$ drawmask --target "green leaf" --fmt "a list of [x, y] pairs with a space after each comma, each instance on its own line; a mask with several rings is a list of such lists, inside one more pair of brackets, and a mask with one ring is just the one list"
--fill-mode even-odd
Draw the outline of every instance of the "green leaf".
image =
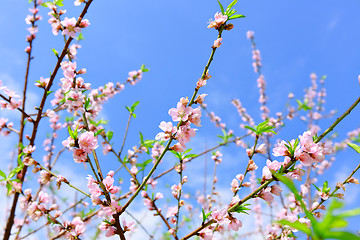
[[249, 204], [241, 204], [243, 205], [239, 205], [232, 211], [235, 212], [240, 213], [244, 213], [249, 215], [250, 214], [245, 211], [251, 210], [245, 206], [251, 205]]
[[217, 0], [220, 7], [221, 11], [223, 15], [225, 14], [224, 9], [222, 5], [219, 0]]
[[349, 240], [360, 240], [360, 237], [351, 233], [347, 232], [339, 231], [326, 231], [328, 232], [324, 232], [324, 238], [329, 239]]
[[254, 132], [255, 134], [256, 132], [257, 131], [253, 128], [249, 126], [243, 126], [246, 128]]
[[143, 135], [140, 131], [139, 133], [140, 137], [140, 141], [143, 146], [144, 140]]
[[320, 193], [321, 191], [321, 189], [314, 184], [312, 184]]
[[193, 158], [199, 156], [196, 154], [189, 154], [185, 156], [183, 157], [185, 158]]
[[110, 142], [113, 136], [113, 131], [108, 130], [106, 134], [107, 137], [109, 142]]
[[0, 171], [0, 176], [4, 178], [5, 180], [7, 178], [5, 173], [1, 170]]
[[203, 222], [207, 221], [206, 220], [206, 215], [204, 209], [202, 207], [202, 209]]
[[85, 101], [85, 110], [89, 109], [90, 105], [90, 98], [86, 98]]
[[61, 7], [64, 6], [63, 2], [62, 4], [63, 0], [56, 0], [55, 3], [56, 5]]
[[9, 195], [12, 189], [12, 185], [8, 182], [6, 185], [7, 191], [7, 195]]
[[282, 225], [287, 225], [298, 230], [303, 232], [309, 236], [311, 236], [311, 229], [304, 223], [300, 223], [299, 221], [291, 222], [287, 220], [280, 220], [276, 222]]
[[52, 1], [48, 1], [43, 3], [42, 2], [41, 6], [46, 7], [48, 7], [52, 4], [54, 3]]
[[143, 72], [147, 72], [150, 70], [146, 68], [145, 69], [145, 65], [143, 63], [141, 66], [141, 71]]
[[359, 146], [356, 144], [352, 143], [348, 143], [348, 147], [349, 146], [355, 150], [356, 152], [360, 153], [360, 146]]
[[136, 118], [136, 114], [134, 113], [131, 115], [135, 118]]
[[139, 103], [139, 101], [136, 101], [131, 107], [131, 110], [133, 113], [136, 107]]
[[232, 15], [231, 18], [230, 16], [228, 20], [237, 19], [238, 18], [242, 18], [247, 17], [245, 15], [237, 14], [236, 15]]
[[76, 139], [72, 130], [70, 126], [68, 126], [68, 132], [71, 137], [75, 140], [76, 140]]
[[124, 107], [131, 113], [131, 109], [127, 106]]
[[51, 49], [53, 53], [54, 53], [57, 58], [59, 58], [58, 52], [53, 48]]
[[237, 0], [235, 0], [229, 4], [227, 8], [227, 13], [237, 2]]
[[80, 33], [76, 39], [77, 41], [84, 40], [84, 38], [82, 32], [80, 32]]
[[15, 176], [15, 174], [16, 174], [22, 170], [24, 166], [25, 165], [20, 165], [22, 166], [19, 166], [15, 168], [12, 170], [11, 171], [8, 176], [7, 178], [8, 180]]
[[337, 215], [338, 217], [343, 218], [356, 216], [360, 215], [360, 208], [355, 209], [346, 211], [345, 211]]
[[193, 149], [187, 149], [187, 150], [182, 153], [184, 154], [188, 153]]
[[103, 130], [104, 132], [104, 129], [101, 129], [97, 131], [94, 135], [95, 136], [99, 135]]
[[66, 117], [65, 120], [66, 122], [70, 122], [74, 121], [75, 118], [73, 117]]
[[333, 218], [330, 224], [329, 223], [329, 228], [344, 228], [348, 226], [348, 222], [344, 219], [338, 218], [338, 216], [334, 217]]
[[53, 92], [55, 91], [47, 91], [46, 94], [47, 97], [49, 95]]

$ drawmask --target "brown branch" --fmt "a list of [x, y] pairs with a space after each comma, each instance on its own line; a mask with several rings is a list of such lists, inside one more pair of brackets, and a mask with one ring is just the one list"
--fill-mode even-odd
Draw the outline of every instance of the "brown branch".
[[[38, 108], [38, 111], [36, 119], [34, 123], [33, 129], [30, 140], [30, 145], [34, 145], [36, 136], [38, 129], [39, 124], [42, 117], [42, 113], [47, 97], [47, 93], [50, 89], [60, 67], [60, 65], [67, 52], [69, 46], [73, 38], [69, 37], [63, 49], [61, 54], [58, 59], [50, 78], [49, 82], [45, 90], [40, 104]], [[15, 192], [14, 197], [12, 205], [6, 226], [3, 240], [8, 240], [10, 237], [12, 227], [14, 223], [15, 212], [19, 196], [19, 192]], [[78, 26], [86, 13], [89, 7], [93, 0], [89, 0], [86, 4], [77, 21], [76, 26]], [[19, 178], [22, 183], [24, 181], [27, 170], [27, 166], [23, 166], [25, 167], [19, 172], [18, 176], [22, 176]]]

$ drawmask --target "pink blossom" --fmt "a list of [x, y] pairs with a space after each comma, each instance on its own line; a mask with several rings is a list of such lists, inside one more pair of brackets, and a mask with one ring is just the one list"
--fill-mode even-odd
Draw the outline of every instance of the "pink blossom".
[[88, 184], [87, 186], [91, 195], [95, 197], [99, 197], [101, 194], [102, 196], [102, 192], [98, 185], [93, 178], [93, 177], [89, 175], [87, 178], [88, 180]]
[[[105, 231], [105, 235], [106, 237], [110, 237], [114, 235], [115, 235], [116, 229], [117, 228], [115, 228], [108, 223], [106, 222], [102, 222], [99, 227], [99, 228], [101, 231]], [[110, 221], [110, 223], [115, 223], [115, 220], [112, 218]]]
[[212, 230], [208, 227], [207, 227], [203, 229], [199, 232], [199, 235], [202, 239], [207, 240], [212, 240], [213, 238], [213, 230]]
[[50, 78], [46, 78], [40, 77], [40, 79], [36, 84], [35, 82], [35, 86], [42, 88], [46, 88], [49, 82]]
[[268, 159], [266, 163], [269, 168], [270, 169], [274, 171], [276, 171], [280, 169], [282, 164], [275, 160], [276, 161], [271, 161]]
[[103, 183], [108, 191], [112, 194], [116, 194], [119, 190], [119, 187], [113, 186], [114, 180], [114, 178], [108, 175], [104, 180], [103, 178]]
[[70, 18], [65, 17], [65, 18], [61, 23], [64, 27], [65, 28], [62, 33], [62, 35], [68, 35], [70, 37], [74, 38], [76, 37], [76, 33], [81, 31], [80, 27], [76, 27], [76, 22], [77, 22], [75, 18], [74, 17], [69, 19]]
[[275, 148], [273, 148], [273, 155], [276, 156], [289, 156], [289, 153], [287, 147], [284, 145], [288, 144], [284, 141], [281, 141], [281, 142], [277, 144]]
[[220, 42], [224, 39], [223, 38], [219, 38], [215, 40], [213, 46], [213, 48], [217, 48], [221, 46], [219, 45], [223, 44]]
[[262, 154], [266, 154], [267, 148], [266, 150], [266, 145], [265, 144], [261, 144], [261, 145], [257, 147], [256, 152]]
[[134, 226], [135, 228], [135, 223], [133, 222], [128, 223], [124, 220], [126, 219], [122, 219], [122, 221], [124, 232], [129, 231], [133, 231], [135, 230]]
[[271, 204], [273, 202], [274, 198], [270, 192], [271, 190], [272, 189], [268, 187], [266, 188], [260, 191], [262, 192], [259, 193], [259, 197], [263, 199], [267, 202]]
[[201, 118], [200, 120], [201, 115], [201, 111], [200, 107], [193, 109], [193, 111], [192, 112], [188, 118], [188, 120], [192, 123], [197, 126], [201, 126]]
[[254, 37], [254, 31], [248, 31], [246, 34], [248, 39], [250, 39]]
[[244, 175], [242, 174], [238, 174], [237, 176], [236, 174], [236, 179], [239, 179], [237, 180], [242, 181], [244, 179]]
[[231, 218], [230, 221], [231, 221], [228, 226], [228, 230], [238, 231], [241, 226], [242, 228], [242, 222], [239, 220], [235, 218]]
[[80, 6], [81, 4], [82, 3], [86, 1], [84, 0], [75, 0], [74, 5], [76, 6]]
[[62, 145], [65, 147], [73, 147], [75, 146], [75, 142], [73, 138], [72, 138], [70, 135], [67, 139], [62, 141]]
[[25, 147], [23, 150], [24, 153], [26, 154], [30, 154], [34, 152], [36, 148], [36, 146], [28, 145], [30, 146]]
[[221, 12], [217, 12], [214, 17], [215, 17], [215, 20], [209, 23], [208, 28], [213, 28], [217, 29], [223, 24], [227, 21], [228, 17], [227, 15], [223, 15]]
[[166, 218], [169, 218], [176, 215], [178, 212], [178, 206], [172, 206], [174, 207], [169, 207], [166, 215]]
[[190, 137], [194, 137], [196, 134], [196, 130], [198, 129], [191, 129], [189, 125], [191, 124], [188, 122], [184, 125], [180, 126], [176, 136], [176, 138], [181, 145], [185, 148], [186, 148], [185, 144], [190, 141]]
[[112, 199], [111, 202], [110, 206], [105, 206], [101, 205], [103, 212], [108, 216], [113, 216], [111, 215], [115, 214], [121, 210], [121, 207], [118, 202]]
[[85, 19], [81, 20], [81, 21], [79, 25], [80, 28], [85, 28], [89, 26], [90, 24], [89, 20], [88, 19]]
[[166, 141], [170, 139], [173, 133], [174, 134], [176, 131], [176, 127], [173, 127], [172, 122], [168, 122], [162, 121], [159, 126], [159, 128], [163, 130], [165, 132], [161, 132], [156, 135], [155, 139], [157, 140]]
[[296, 179], [300, 181], [302, 181], [302, 176], [306, 175], [305, 174], [305, 171], [301, 169], [297, 168], [295, 168], [295, 170], [291, 172], [289, 172], [285, 175], [288, 177], [292, 179]]
[[103, 147], [103, 154], [105, 155], [109, 153], [112, 149], [111, 145], [107, 144]]
[[82, 149], [74, 149], [73, 154], [74, 162], [79, 163], [86, 162], [87, 160], [87, 153]]
[[171, 147], [171, 149], [177, 152], [181, 152], [185, 151], [185, 148], [179, 143], [177, 143]]
[[280, 196], [280, 194], [282, 191], [281, 187], [279, 185], [275, 184], [276, 185], [271, 186], [271, 188], [270, 192], [275, 195]]
[[162, 199], [163, 198], [163, 194], [159, 192], [157, 193], [156, 193], [154, 201], [155, 200]]
[[193, 109], [190, 107], [185, 107], [187, 106], [178, 101], [177, 108], [171, 108], [168, 113], [172, 118], [173, 121], [178, 121], [183, 120], [181, 121], [186, 121], [188, 120], [188, 116], [192, 113]]
[[203, 104], [203, 103], [205, 99], [205, 97], [209, 94], [202, 94], [198, 95], [195, 101], [195, 102], [199, 104]]
[[233, 179], [231, 183], [231, 189], [233, 193], [234, 191], [234, 193], [238, 190], [239, 186], [239, 183], [237, 179]]
[[96, 137], [95, 137], [93, 132], [85, 132], [81, 134], [79, 138], [79, 144], [80, 148], [84, 150], [86, 153], [90, 153], [99, 146], [97, 144], [98, 141]]
[[227, 226], [230, 222], [231, 221], [227, 218], [228, 214], [227, 216], [227, 210], [225, 208], [219, 211], [215, 208], [214, 209], [211, 214], [212, 218], [219, 224], [225, 224]]
[[48, 172], [44, 170], [40, 172], [40, 183], [43, 184], [47, 184], [50, 180], [52, 176], [52, 174], [48, 173]]

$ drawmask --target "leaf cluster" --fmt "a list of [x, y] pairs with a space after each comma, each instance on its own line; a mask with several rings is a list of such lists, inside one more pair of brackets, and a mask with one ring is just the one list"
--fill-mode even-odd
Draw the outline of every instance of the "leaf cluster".
[[256, 125], [252, 127], [248, 126], [246, 126], [244, 127], [252, 131], [258, 136], [264, 135], [262, 134], [264, 133], [271, 133], [276, 134], [276, 132], [271, 129], [274, 129], [275, 127], [268, 124], [269, 122], [269, 120], [267, 120], [263, 122], [256, 126]]
[[223, 15], [227, 15], [228, 16], [228, 20], [230, 20], [240, 18], [244, 18], [245, 16], [241, 14], [235, 14], [237, 11], [234, 9], [231, 8], [237, 3], [237, 0], [232, 1], [228, 6], [225, 11], [223, 6], [222, 5], [219, 0], [218, 1], [218, 3], [220, 7], [221, 11]]

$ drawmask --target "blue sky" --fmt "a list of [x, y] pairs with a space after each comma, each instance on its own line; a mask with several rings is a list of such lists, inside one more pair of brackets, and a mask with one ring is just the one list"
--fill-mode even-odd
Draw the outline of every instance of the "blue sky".
[[[257, 77], [252, 68], [251, 42], [246, 39], [246, 31], [251, 30], [255, 31], [255, 40], [261, 52], [263, 66], [262, 71], [267, 82], [268, 103], [272, 114], [283, 109], [289, 92], [294, 93], [296, 98], [302, 98], [304, 89], [310, 85], [309, 74], [314, 72], [319, 76], [326, 75], [327, 98], [326, 111], [337, 109], [340, 115], [358, 97], [360, 88], [357, 77], [360, 73], [360, 33], [358, 12], [360, 2], [355, 0], [341, 1], [290, 1], [246, 0], [238, 2], [235, 9], [247, 18], [233, 20], [234, 29], [223, 34], [223, 44], [217, 51], [210, 70], [212, 76], [203, 92], [208, 94], [208, 108], [222, 118], [238, 135], [243, 134], [239, 127], [240, 119], [235, 109], [229, 102], [234, 98], [239, 98], [258, 123], [260, 119], [256, 81]], [[110, 81], [121, 82], [126, 81], [128, 71], [139, 69], [142, 63], [150, 70], [137, 86], [126, 86], [125, 90], [105, 105], [102, 115], [110, 121], [108, 126], [116, 133], [114, 137], [115, 144], [120, 145], [127, 120], [127, 112], [124, 107], [140, 100], [137, 110], [138, 117], [131, 123], [130, 132], [126, 147], [129, 148], [138, 143], [138, 132], [141, 131], [147, 139], [153, 138], [161, 130], [157, 127], [161, 121], [171, 121], [167, 110], [175, 106], [180, 97], [191, 96], [196, 82], [200, 77], [211, 51], [211, 47], [218, 33], [214, 30], [206, 28], [208, 20], [219, 10], [216, 0], [151, 1], [139, 0], [135, 1], [94, 1], [86, 17], [90, 20], [91, 26], [83, 31], [84, 37], [77, 61], [78, 66], [87, 68], [88, 72], [84, 77], [85, 81], [91, 82], [95, 88]], [[4, 1], [0, 10], [0, 79], [14, 89], [20, 90], [25, 72], [26, 56], [23, 50], [26, 46], [25, 37], [27, 33], [24, 19], [28, 13], [29, 5], [26, 0]], [[52, 55], [51, 48], [61, 50], [63, 38], [52, 36], [48, 22], [47, 9], [41, 8], [40, 13], [44, 19], [39, 23], [39, 32], [34, 43], [34, 59], [31, 64], [30, 80], [38, 80], [41, 76], [46, 77], [53, 68], [56, 58]], [[204, 142], [210, 147], [216, 144], [215, 135], [220, 132], [203, 116], [203, 127], [199, 128], [197, 137], [191, 145], [194, 151], [204, 149]], [[349, 151], [340, 157], [331, 172], [335, 177], [349, 172], [357, 165], [358, 157]], [[238, 149], [229, 148], [224, 150], [224, 162], [221, 174], [233, 168], [234, 158], [244, 163], [246, 159], [245, 153]], [[336, 128], [341, 138], [345, 138], [347, 132], [359, 126], [360, 109], [355, 109], [353, 113]], [[290, 130], [280, 137], [295, 138], [305, 130], [305, 126], [298, 123], [289, 125]], [[77, 16], [80, 11], [79, 7], [75, 8], [71, 0], [64, 0], [68, 17]], [[228, 190], [232, 177], [244, 170], [240, 167], [232, 174], [219, 175], [225, 181], [224, 188]], [[31, 103], [39, 101], [37, 97], [38, 91], [35, 87], [30, 87]], [[202, 171], [202, 166], [189, 165], [190, 172]], [[320, 124], [324, 131], [331, 123], [329, 119]], [[360, 207], [355, 200], [349, 202], [349, 207]], [[13, 113], [1, 112], [0, 116], [14, 117]], [[114, 163], [106, 163], [104, 169], [111, 169]], [[355, 197], [360, 195], [358, 187], [353, 190]], [[4, 145], [10, 143], [4, 138], [0, 138]], [[171, 166], [174, 162], [169, 161], [164, 164]], [[226, 5], [231, 1], [222, 1]], [[47, 127], [47, 120], [42, 125]]]

